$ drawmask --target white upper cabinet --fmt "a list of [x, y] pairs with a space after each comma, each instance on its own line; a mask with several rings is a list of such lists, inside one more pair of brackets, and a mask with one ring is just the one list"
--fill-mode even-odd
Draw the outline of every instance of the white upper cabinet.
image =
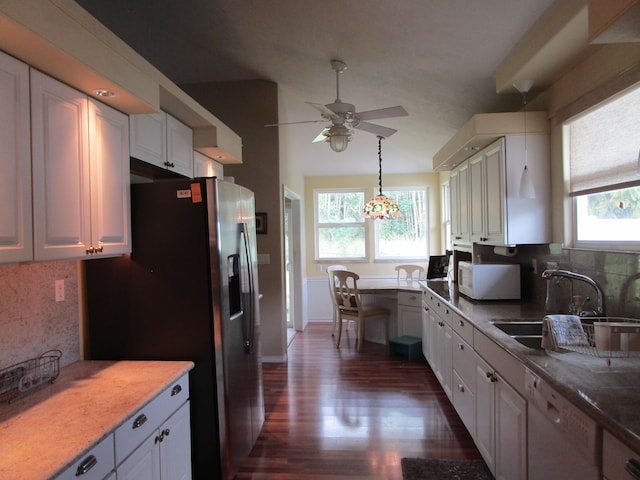
[[131, 115], [130, 120], [130, 155], [135, 158], [190, 178], [193, 177], [193, 130], [164, 111], [156, 114], [149, 114]]
[[33, 187], [34, 260], [83, 259], [97, 255], [118, 254], [130, 251], [128, 132], [127, 116], [105, 106], [89, 101], [85, 95], [33, 69], [31, 79], [31, 100]]
[[223, 165], [200, 153], [201, 152], [193, 151], [193, 162], [194, 178], [201, 177], [215, 177], [223, 178]]
[[129, 156], [129, 128], [127, 116], [99, 102], [89, 99], [89, 128], [91, 192], [91, 224], [93, 253], [103, 256], [127, 253], [131, 251], [130, 226], [130, 179]]
[[130, 155], [135, 158], [154, 165], [166, 168], [165, 162], [167, 161], [166, 142], [166, 114], [162, 112], [155, 114], [130, 115]]
[[[453, 170], [450, 191], [451, 198], [452, 232], [454, 245], [464, 245], [470, 242], [491, 245], [540, 244], [551, 242], [550, 214], [550, 185], [549, 136], [545, 134], [528, 135], [508, 135], [497, 140], [464, 162]], [[532, 188], [527, 192], [521, 187], [523, 175], [528, 175]], [[461, 183], [468, 171], [466, 187]], [[464, 225], [470, 226], [466, 232]]]
[[193, 176], [193, 130], [170, 115], [167, 115], [167, 160], [169, 164], [167, 168], [171, 169], [180, 174], [192, 178]]
[[27, 65], [0, 52], [0, 104], [2, 108], [0, 115], [0, 175], [0, 245], [0, 263], [8, 263], [33, 260], [32, 240], [31, 161], [29, 114], [29, 69]]

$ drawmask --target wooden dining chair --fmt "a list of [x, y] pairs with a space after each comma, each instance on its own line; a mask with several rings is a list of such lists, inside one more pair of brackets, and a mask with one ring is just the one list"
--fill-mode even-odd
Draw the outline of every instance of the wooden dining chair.
[[384, 323], [385, 340], [385, 344], [388, 343], [388, 324], [390, 313], [387, 309], [376, 306], [363, 306], [357, 285], [357, 281], [360, 276], [354, 272], [337, 270], [333, 272], [334, 280], [334, 290], [336, 302], [338, 309], [338, 333], [335, 346], [339, 349], [342, 330], [342, 324], [344, 320], [352, 320], [356, 322], [357, 342], [357, 350], [360, 351], [364, 340], [365, 322], [372, 319], [382, 319]]
[[[413, 280], [414, 273], [417, 273], [417, 278], [414, 280], [419, 280], [423, 278], [424, 271], [424, 267], [418, 265], [407, 264], [403, 265], [399, 265], [395, 267], [397, 274], [397, 280]], [[402, 274], [404, 271], [404, 277]]]
[[[326, 271], [328, 276], [329, 290], [330, 296], [332, 301], [333, 309], [332, 330], [331, 335], [334, 336], [335, 332], [338, 315], [338, 308], [334, 291], [334, 280], [333, 271], [346, 271], [347, 267], [343, 265], [331, 265], [326, 268]], [[347, 324], [347, 330], [349, 325]]]

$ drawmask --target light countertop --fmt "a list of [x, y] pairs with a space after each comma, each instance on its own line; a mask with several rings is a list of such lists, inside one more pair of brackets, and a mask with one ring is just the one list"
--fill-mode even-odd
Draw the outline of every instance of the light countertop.
[[193, 367], [193, 363], [186, 361], [79, 361], [61, 369], [55, 383], [43, 386], [22, 398], [10, 403], [0, 403], [0, 478], [16, 480], [49, 479], [60, 473], [74, 462], [83, 452], [97, 444], [130, 416], [146, 404]]
[[563, 353], [532, 349], [525, 347], [491, 324], [491, 320], [521, 318], [526, 319], [537, 318], [542, 319], [545, 313], [540, 305], [517, 301], [474, 301], [458, 294], [456, 284], [439, 281], [427, 281], [422, 284], [450, 305], [453, 309], [473, 323], [476, 328], [489, 337], [503, 349], [518, 359], [559, 393], [636, 452], [640, 453], [640, 357], [626, 358], [612, 358], [609, 365], [606, 358], [571, 352]]

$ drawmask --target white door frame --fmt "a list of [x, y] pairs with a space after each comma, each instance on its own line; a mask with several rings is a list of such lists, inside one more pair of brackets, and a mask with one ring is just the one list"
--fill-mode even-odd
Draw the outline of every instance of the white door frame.
[[[288, 306], [293, 322], [293, 328], [297, 331], [303, 331], [302, 286], [302, 228], [301, 221], [302, 217], [301, 206], [301, 197], [283, 184], [283, 200], [282, 204], [284, 210], [287, 199], [291, 204], [291, 215], [289, 228], [292, 253], [291, 266], [291, 287], [292, 291], [291, 300], [292, 304]], [[287, 265], [284, 265], [285, 273], [286, 274]], [[283, 253], [283, 262], [286, 257]], [[283, 249], [286, 242], [283, 241]], [[282, 293], [286, 298], [286, 292]]]

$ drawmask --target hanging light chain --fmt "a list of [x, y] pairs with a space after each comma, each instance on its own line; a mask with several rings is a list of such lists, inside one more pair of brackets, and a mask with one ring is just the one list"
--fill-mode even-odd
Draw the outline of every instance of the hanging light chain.
[[382, 160], [381, 147], [382, 137], [378, 135], [378, 147], [379, 167], [379, 195], [382, 196]]

